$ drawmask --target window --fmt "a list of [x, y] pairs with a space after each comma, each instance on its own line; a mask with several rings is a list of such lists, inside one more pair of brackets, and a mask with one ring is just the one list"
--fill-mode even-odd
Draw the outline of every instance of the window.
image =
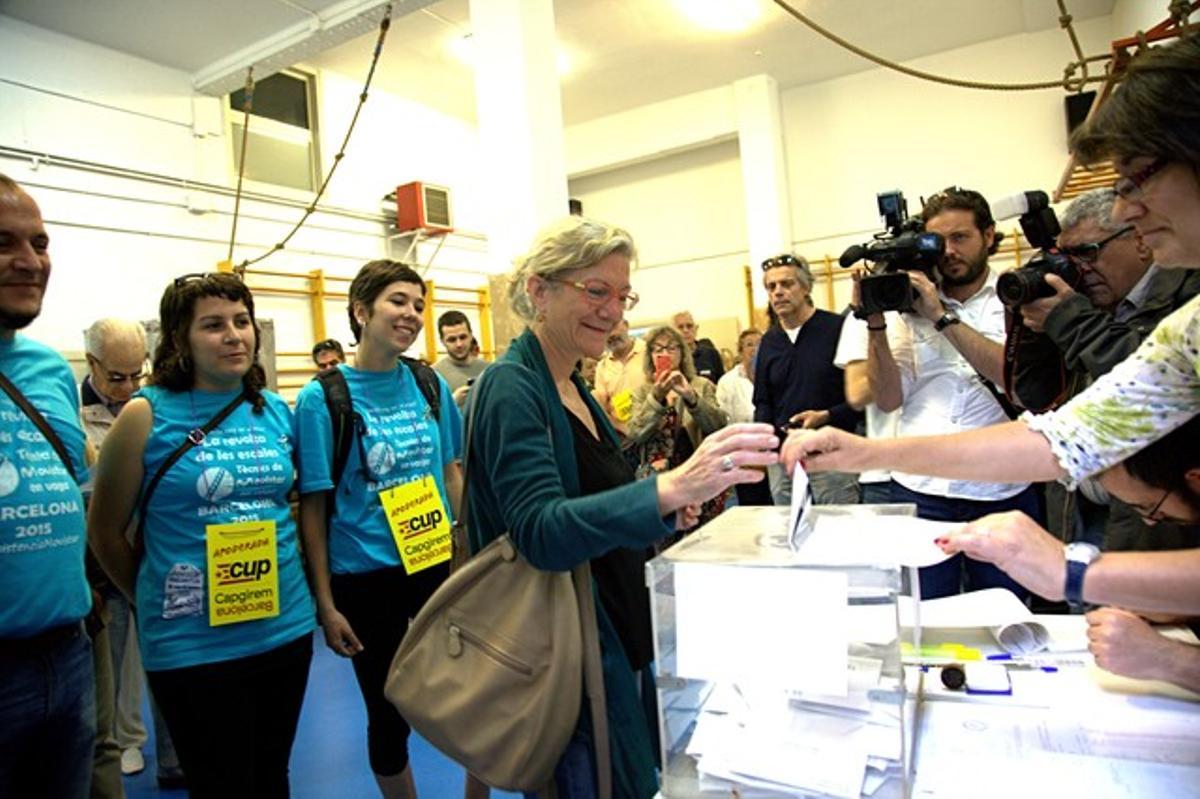
[[[306, 191], [315, 191], [320, 184], [319, 152], [316, 121], [315, 76], [287, 69], [255, 83], [247, 146], [249, 155], [244, 172], [245, 178], [252, 181], [283, 186]], [[242, 146], [244, 88], [229, 94], [228, 103], [229, 132], [232, 146], [232, 166], [235, 176], [240, 165]]]

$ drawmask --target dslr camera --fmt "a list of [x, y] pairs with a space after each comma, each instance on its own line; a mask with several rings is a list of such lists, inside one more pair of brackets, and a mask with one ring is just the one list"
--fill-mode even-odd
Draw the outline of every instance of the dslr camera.
[[1040, 251], [1023, 266], [1000, 275], [997, 282], [997, 295], [1007, 307], [1014, 308], [1040, 298], [1052, 296], [1055, 290], [1043, 279], [1048, 274], [1056, 275], [1073, 288], [1078, 285], [1081, 275], [1073, 262], [1056, 247], [1056, 238], [1062, 230], [1045, 192], [1039, 191], [1028, 191], [998, 200], [993, 206], [994, 215], [998, 221], [1020, 215], [1019, 222], [1026, 239]]
[[925, 232], [922, 220], [908, 218], [907, 204], [902, 192], [898, 190], [877, 194], [878, 208], [886, 230], [876, 235], [870, 243], [850, 246], [839, 258], [841, 267], [848, 267], [864, 259], [874, 263], [860, 282], [860, 303], [853, 313], [860, 319], [872, 314], [887, 311], [911, 311], [917, 295], [906, 272], [919, 271], [935, 280], [935, 269], [943, 257], [944, 241], [940, 234]]

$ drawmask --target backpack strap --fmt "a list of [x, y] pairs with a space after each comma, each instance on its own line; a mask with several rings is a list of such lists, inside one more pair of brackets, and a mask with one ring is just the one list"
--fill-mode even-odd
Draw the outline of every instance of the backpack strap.
[[360, 432], [360, 418], [354, 410], [347, 382], [343, 373], [337, 367], [319, 372], [316, 378], [323, 389], [331, 424], [333, 448], [332, 475], [333, 488], [326, 502], [327, 518], [332, 516], [334, 499], [348, 460], [354, 437]]
[[0, 371], [0, 386], [10, 397], [14, 402], [34, 424], [54, 450], [75, 482], [78, 482], [78, 477], [68, 452], [64, 443], [45, 418], [28, 400], [24, 394]]
[[400, 359], [411, 371], [421, 392], [430, 408], [434, 421], [440, 421], [440, 385], [437, 374], [430, 366], [420, 360], [401, 355]]

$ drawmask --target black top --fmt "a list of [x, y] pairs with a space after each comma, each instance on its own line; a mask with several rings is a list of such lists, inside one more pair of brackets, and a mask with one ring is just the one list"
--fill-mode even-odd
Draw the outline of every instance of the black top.
[[814, 314], [801, 328], [794, 344], [780, 326], [772, 326], [762, 337], [756, 359], [753, 399], [756, 422], [765, 422], [780, 427], [785, 426], [792, 415], [805, 410], [829, 410], [830, 416], [829, 425], [852, 432], [862, 416], [846, 402], [844, 390], [844, 372], [833, 363], [843, 322], [842, 316], [817, 308]]
[[[645, 584], [644, 569], [649, 551], [618, 548], [591, 560], [591, 569], [596, 582], [601, 603], [611, 619], [632, 667], [637, 671], [653, 661], [653, 652], [649, 598]], [[606, 439], [598, 440], [574, 414], [567, 411], [572, 430], [582, 496], [599, 493], [634, 481], [635, 473], [618, 448]]]
[[697, 342], [696, 348], [692, 354], [694, 367], [697, 375], [704, 377], [716, 384], [724, 373], [724, 368], [720, 354], [710, 339], [702, 339]]

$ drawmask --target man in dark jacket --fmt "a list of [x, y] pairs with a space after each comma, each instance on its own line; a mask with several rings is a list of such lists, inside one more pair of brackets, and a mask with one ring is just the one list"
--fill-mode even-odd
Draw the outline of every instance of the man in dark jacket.
[[[1200, 292], [1200, 270], [1162, 269], [1153, 264], [1153, 254], [1132, 227], [1112, 222], [1113, 195], [1110, 189], [1098, 189], [1074, 199], [1062, 216], [1058, 245], [1083, 273], [1077, 291], [1053, 275], [1046, 278], [1056, 293], [1020, 307], [1025, 326], [1044, 335], [1060, 353], [1068, 371], [1069, 389], [1075, 393], [1128, 357], [1163, 318]], [[1048, 504], [1053, 508], [1066, 502], [1068, 513], [1049, 513], [1050, 528], [1064, 540], [1085, 539], [1109, 549], [1171, 549], [1200, 545], [1196, 529], [1161, 523], [1151, 530], [1138, 514], [1119, 501], [1108, 504], [1104, 490], [1089, 480], [1081, 488], [1081, 496], [1059, 498], [1062, 491], [1055, 484], [1048, 487]], [[1017, 389], [1058, 378], [1046, 372], [1045, 363], [1022, 363], [1019, 358], [1012, 373]], [[1065, 515], [1073, 520], [1074, 529], [1064, 531], [1058, 522]]]
[[[753, 401], [755, 408], [755, 421], [773, 424], [778, 428], [789, 426], [815, 428], [830, 424], [845, 430], [854, 430], [861, 415], [846, 402], [843, 371], [833, 364], [843, 319], [840, 315], [814, 307], [811, 298], [813, 279], [807, 263], [802, 257], [786, 254], [763, 261], [764, 283], [771, 307], [781, 323], [771, 327], [762, 338], [756, 358]], [[819, 504], [851, 504], [858, 502], [858, 484], [853, 474], [827, 472], [810, 475], [814, 499]], [[791, 500], [791, 482], [779, 465], [769, 470], [771, 490], [776, 504], [789, 504]]]

